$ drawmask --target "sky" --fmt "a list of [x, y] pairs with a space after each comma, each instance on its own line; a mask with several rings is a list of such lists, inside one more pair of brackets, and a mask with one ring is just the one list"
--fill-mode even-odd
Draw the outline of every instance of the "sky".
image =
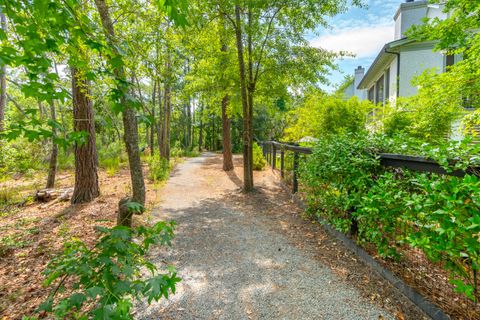
[[405, 0], [366, 0], [368, 7], [363, 9], [355, 8], [351, 8], [345, 13], [329, 19], [331, 29], [317, 29], [317, 34], [309, 36], [311, 45], [334, 51], [347, 51], [356, 55], [353, 57], [348, 57], [337, 61], [340, 71], [333, 71], [329, 78], [331, 84], [322, 86], [328, 91], [333, 91], [336, 85], [342, 82], [346, 75], [354, 74], [355, 67], [362, 66], [368, 70], [371, 64], [385, 43], [392, 41], [394, 37], [394, 22], [393, 18], [399, 6]]

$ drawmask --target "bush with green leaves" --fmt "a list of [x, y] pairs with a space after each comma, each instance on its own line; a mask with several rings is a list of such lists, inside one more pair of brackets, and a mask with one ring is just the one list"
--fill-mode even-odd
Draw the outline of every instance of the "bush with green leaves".
[[353, 133], [365, 130], [366, 120], [368, 111], [374, 107], [372, 103], [368, 101], [360, 101], [356, 97], [346, 100], [338, 96], [329, 96], [322, 92], [313, 91], [315, 92], [308, 93], [298, 107], [292, 110], [289, 114], [289, 125], [285, 132], [284, 141], [298, 142], [301, 139], [308, 136], [319, 138], [325, 135], [343, 133]]
[[4, 140], [0, 141], [0, 175], [3, 176], [14, 173], [21, 173], [23, 174], [40, 170], [45, 168], [44, 162], [48, 157], [48, 147], [38, 144], [31, 144], [25, 139], [17, 139], [19, 140], [9, 142]]
[[416, 155], [423, 155], [436, 160], [449, 171], [478, 165], [478, 145], [473, 145], [466, 141], [432, 145], [408, 139], [393, 139], [382, 136], [354, 135], [350, 134], [329, 136], [321, 139], [311, 155], [300, 167], [300, 181], [306, 196], [310, 212], [321, 217], [342, 232], [355, 231], [357, 241], [362, 244], [373, 244], [381, 257], [400, 259], [405, 246], [421, 249], [431, 261], [440, 262], [450, 273], [451, 281], [459, 292], [474, 300], [478, 300], [480, 296], [478, 291], [477, 274], [480, 269], [480, 182], [478, 175], [468, 174], [462, 178], [453, 176], [414, 172], [405, 169], [381, 167], [378, 152], [399, 152]]
[[266, 164], [266, 161], [263, 155], [263, 152], [261, 147], [256, 143], [254, 143], [253, 146], [253, 170], [263, 170]]
[[[151, 227], [140, 227], [133, 229], [127, 227], [97, 228], [103, 235], [93, 248], [78, 239], [65, 244], [63, 253], [51, 261], [44, 272], [46, 276], [45, 285], [54, 287], [53, 291], [45, 302], [39, 307], [39, 311], [50, 313], [56, 319], [74, 318], [79, 319], [132, 319], [131, 310], [134, 300], [146, 298], [148, 303], [169, 297], [169, 293], [175, 293], [176, 284], [180, 281], [173, 267], [168, 266], [164, 272], [160, 274], [156, 265], [147, 259], [147, 254], [153, 245], [170, 245], [174, 230], [175, 222], [159, 222]], [[59, 297], [56, 296], [66, 289], [70, 290], [68, 295], [63, 294]]]
[[148, 162], [149, 169], [148, 176], [148, 177], [151, 181], [158, 182], [164, 181], [168, 179], [170, 173], [171, 167], [170, 162], [166, 159], [158, 155], [156, 155], [149, 157]]
[[422, 84], [421, 88], [417, 94], [411, 97], [403, 98], [398, 98], [395, 107], [387, 107], [383, 119], [383, 124], [384, 132], [389, 135], [393, 135], [397, 133], [404, 133], [410, 136], [430, 142], [434, 142], [440, 140], [444, 140], [452, 133], [452, 124], [462, 116], [461, 100], [448, 101], [448, 97], [439, 97], [434, 93], [439, 91], [436, 84], [433, 84], [430, 78], [430, 73], [426, 72], [416, 80], [415, 84], [418, 85]]

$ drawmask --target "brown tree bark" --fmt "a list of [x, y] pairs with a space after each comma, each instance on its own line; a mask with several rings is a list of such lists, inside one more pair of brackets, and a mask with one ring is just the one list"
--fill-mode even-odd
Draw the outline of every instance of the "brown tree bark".
[[247, 94], [246, 75], [243, 44], [242, 26], [241, 17], [241, 9], [239, 5], [235, 5], [235, 29], [237, 50], [237, 54], [239, 62], [239, 69], [242, 105], [243, 127], [243, 149], [244, 171], [244, 179], [243, 192], [249, 192], [253, 190], [253, 160], [251, 156], [252, 152], [252, 138], [250, 135], [250, 129], [251, 117]]
[[75, 143], [75, 180], [74, 191], [70, 203], [75, 204], [89, 202], [100, 195], [98, 179], [97, 166], [98, 162], [97, 157], [95, 128], [93, 106], [91, 101], [88, 81], [81, 77], [77, 69], [73, 67], [71, 68], [72, 82], [73, 110], [74, 122], [74, 131], [87, 133], [87, 137], [85, 143]]
[[187, 107], [187, 136], [188, 134], [187, 143], [187, 148], [190, 150], [192, 147], [192, 118], [191, 103], [190, 98]]
[[[0, 132], [4, 131], [5, 127], [5, 111], [7, 99], [6, 72], [6, 66], [2, 64], [0, 71]], [[2, 13], [0, 13], [0, 19], [1, 29], [5, 32], [7, 32], [6, 19], [5, 15]]]
[[171, 59], [169, 49], [167, 49], [166, 74], [164, 93], [164, 111], [163, 113], [162, 140], [161, 157], [168, 160], [170, 159], [170, 136], [171, 114]]
[[[232, 152], [231, 139], [231, 120], [229, 119], [227, 111], [230, 98], [227, 93], [223, 98], [221, 103], [222, 117], [222, 138], [223, 160], [223, 171], [229, 171], [234, 169]], [[223, 26], [223, 30], [220, 31], [220, 40], [221, 52], [227, 53], [228, 47], [226, 42], [226, 38], [225, 34], [226, 28], [224, 19], [222, 19]], [[222, 68], [226, 68], [228, 63], [228, 59], [224, 58], [222, 60]]]
[[150, 128], [150, 146], [149, 144], [150, 150], [150, 155], [153, 157], [155, 153], [155, 139], [156, 119], [156, 114], [155, 110], [156, 104], [156, 91], [157, 83], [158, 82], [154, 81], [154, 86], [152, 96], [152, 122]]
[[222, 100], [222, 130], [223, 136], [222, 134], [223, 140], [222, 138], [223, 144], [223, 171], [230, 171], [234, 169], [232, 153], [231, 140], [231, 121], [227, 114], [227, 109], [229, 102], [229, 97], [227, 94]]
[[158, 100], [159, 108], [159, 112], [158, 119], [155, 124], [156, 126], [156, 130], [159, 152], [160, 156], [162, 154], [163, 146], [163, 121], [162, 102], [162, 98], [160, 94], [160, 83], [159, 86], [158, 90], [159, 94]]
[[[52, 148], [50, 156], [49, 164], [49, 168], [46, 186], [47, 189], [52, 188], [54, 188], [57, 168], [58, 148], [58, 146], [55, 141], [56, 131], [55, 127], [52, 128], [52, 133], [53, 135], [51, 143], [52, 143]], [[55, 105], [53, 101], [50, 102], [50, 107], [51, 119], [56, 122], [56, 114]]]
[[255, 87], [254, 71], [253, 60], [253, 42], [252, 35], [253, 29], [252, 10], [249, 4], [248, 13], [248, 35], [247, 39], [248, 51], [248, 83], [247, 87], [248, 97], [248, 132], [247, 136], [249, 141], [248, 142], [248, 157], [250, 165], [250, 169], [248, 173], [250, 181], [252, 181], [252, 189], [253, 187], [253, 107]]
[[[138, 143], [138, 126], [135, 111], [128, 103], [124, 93], [121, 98], [121, 103], [123, 107], [122, 117], [124, 126], [124, 141], [129, 159], [129, 163], [132, 187], [132, 196], [131, 201], [144, 205], [145, 203], [145, 187]], [[113, 24], [105, 0], [95, 0], [95, 4], [97, 8], [108, 42], [114, 54], [118, 56], [122, 56], [118, 50]], [[125, 72], [123, 64], [119, 64], [114, 70], [115, 76], [116, 78], [125, 82], [126, 78]]]
[[203, 105], [200, 105], [199, 116], [200, 120], [199, 121], [199, 138], [198, 151], [200, 152], [202, 151], [203, 141]]

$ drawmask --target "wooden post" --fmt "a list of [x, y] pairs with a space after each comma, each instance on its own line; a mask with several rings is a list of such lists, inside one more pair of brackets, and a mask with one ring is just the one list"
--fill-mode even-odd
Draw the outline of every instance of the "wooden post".
[[270, 164], [270, 159], [271, 149], [271, 145], [270, 143], [268, 144], [267, 163]]
[[272, 169], [275, 169], [276, 167], [276, 145], [272, 143]]
[[299, 156], [297, 152], [294, 152], [293, 172], [293, 193], [297, 193], [298, 191], [298, 185], [297, 174], [298, 168]]
[[281, 151], [280, 168], [281, 174], [281, 178], [284, 178], [284, 153], [285, 153], [283, 148], [282, 147]]

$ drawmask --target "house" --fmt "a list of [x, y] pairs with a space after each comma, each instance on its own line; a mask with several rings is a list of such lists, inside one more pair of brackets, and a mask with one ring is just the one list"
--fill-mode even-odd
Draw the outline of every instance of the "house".
[[[422, 24], [424, 18], [446, 18], [447, 14], [443, 12], [444, 4], [431, 4], [426, 0], [408, 0], [400, 5], [394, 17], [395, 25], [394, 41], [385, 44], [371, 66], [362, 77], [360, 68], [355, 71], [355, 92], [376, 104], [395, 103], [397, 97], [408, 97], [417, 93], [418, 88], [412, 85], [412, 80], [428, 69], [434, 69], [438, 72], [445, 72], [447, 67], [455, 63], [460, 57], [433, 51], [435, 42], [418, 42], [406, 37], [406, 31], [413, 25]], [[357, 72], [359, 79], [357, 85]]]
[[344, 95], [347, 99], [352, 97], [355, 96], [360, 100], [364, 100], [368, 97], [366, 95], [367, 91], [366, 90], [358, 89], [358, 87], [360, 83], [364, 77], [365, 73], [365, 69], [361, 66], [357, 66], [359, 67], [355, 70], [355, 74], [352, 82], [349, 86], [344, 89]]

